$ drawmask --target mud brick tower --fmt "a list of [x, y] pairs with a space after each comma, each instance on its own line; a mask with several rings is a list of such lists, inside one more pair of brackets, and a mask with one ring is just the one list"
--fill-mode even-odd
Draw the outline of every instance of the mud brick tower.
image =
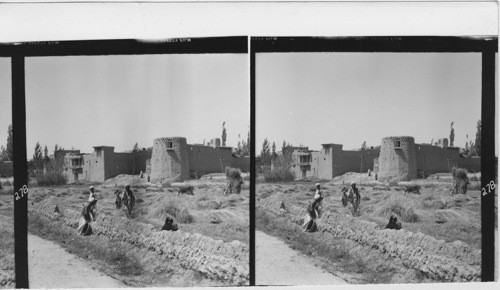
[[186, 138], [180, 137], [171, 137], [167, 138], [158, 138], [154, 140], [153, 149], [150, 163], [151, 169], [151, 181], [156, 182], [161, 182], [166, 181], [170, 182], [175, 181], [182, 181], [189, 178], [189, 164], [188, 147]]
[[413, 137], [407, 136], [397, 136], [393, 137], [386, 137], [382, 139], [382, 141], [379, 158], [378, 157], [379, 168], [378, 172], [379, 180], [388, 180], [407, 181], [417, 177], [417, 160], [415, 142]]

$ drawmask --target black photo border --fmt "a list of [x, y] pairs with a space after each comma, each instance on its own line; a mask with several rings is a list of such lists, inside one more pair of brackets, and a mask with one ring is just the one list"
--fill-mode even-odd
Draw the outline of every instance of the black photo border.
[[[147, 55], [170, 54], [248, 54], [248, 36], [226, 36], [224, 37], [197, 37], [158, 39], [143, 39], [89, 40], [25, 42], [13, 43], [0, 43], [0, 57], [7, 57], [11, 58], [13, 148], [14, 148], [14, 192], [19, 191], [23, 186], [28, 184], [26, 149], [26, 110], [25, 87], [25, 58], [31, 57], [78, 56], [117, 55]], [[16, 288], [29, 288], [28, 263], [28, 244], [27, 237], [28, 215], [27, 207], [28, 195], [24, 195], [18, 200], [14, 200], [14, 227], [15, 249], [15, 272]], [[254, 260], [254, 253], [252, 219], [253, 209], [250, 204], [249, 250], [250, 266]], [[253, 151], [250, 152], [251, 168], [254, 160]], [[253, 277], [252, 267], [250, 267], [249, 277]], [[254, 195], [251, 190], [250, 196]], [[254, 103], [250, 103], [251, 108]]]
[[[485, 188], [490, 181], [494, 181], [496, 185], [495, 189], [489, 193], [481, 196], [481, 229], [482, 233], [481, 250], [482, 261], [481, 268], [481, 280], [485, 282], [494, 281], [495, 259], [494, 227], [495, 221], [495, 195], [497, 184], [497, 161], [495, 153], [495, 54], [498, 50], [498, 38], [494, 36], [472, 37], [440, 36], [394, 36], [372, 37], [278, 37], [254, 36], [250, 38], [251, 92], [252, 105], [256, 102], [256, 85], [255, 81], [256, 71], [256, 65], [255, 58], [257, 53], [288, 53], [321, 52], [380, 52], [409, 53], [441, 52], [445, 53], [474, 52], [482, 54], [482, 67], [481, 120], [482, 124], [481, 141], [481, 187]], [[256, 124], [255, 107], [252, 116], [252, 140], [255, 139]], [[255, 194], [250, 201], [255, 209]], [[251, 188], [255, 193], [255, 185]]]

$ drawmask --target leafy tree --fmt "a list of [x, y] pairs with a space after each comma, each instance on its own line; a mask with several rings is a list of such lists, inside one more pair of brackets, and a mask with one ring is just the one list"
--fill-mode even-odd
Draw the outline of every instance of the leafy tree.
[[271, 156], [270, 155], [271, 152], [269, 146], [270, 148], [269, 142], [267, 138], [265, 138], [265, 139], [262, 146], [261, 155], [260, 153], [261, 157], [267, 156]]
[[362, 172], [363, 164], [364, 151], [365, 151], [367, 147], [366, 142], [367, 141], [364, 141], [361, 146], [360, 151], [361, 154], [360, 159], [360, 172]]
[[475, 141], [475, 145], [474, 148], [477, 155], [477, 156], [481, 156], [481, 120], [478, 120], [477, 125], [477, 129]]
[[37, 142], [34, 149], [34, 153], [33, 158], [32, 160], [34, 165], [34, 169], [38, 170], [42, 170], [43, 168], [43, 158], [42, 149], [41, 145]]
[[6, 150], [4, 146], [2, 144], [0, 147], [0, 161], [4, 161], [9, 159], [8, 158]]
[[135, 143], [132, 150], [132, 155], [133, 161], [132, 159], [133, 167], [133, 171], [132, 173], [134, 176], [135, 172], [135, 165], [137, 156], [137, 152], [139, 151], [138, 143]]
[[60, 149], [57, 144], [55, 144], [54, 151], [54, 156], [55, 154], [59, 149], [60, 151]]
[[225, 126], [225, 120], [222, 125], [223, 130], [222, 131], [222, 146], [226, 146], [226, 138], [227, 136]]
[[465, 155], [468, 155], [470, 150], [468, 138], [468, 133], [466, 136], [466, 140], [464, 150]]
[[7, 160], [12, 161], [13, 161], [14, 157], [13, 148], [13, 137], [12, 125], [9, 125], [8, 128], [8, 134], [6, 148]]
[[454, 146], [454, 139], [455, 135], [453, 126], [454, 122], [451, 122], [450, 128], [451, 126], [450, 135], [450, 147]]
[[260, 156], [262, 164], [262, 165], [267, 166], [269, 166], [271, 163], [270, 156], [271, 158], [271, 153], [270, 144], [267, 138], [266, 137], [262, 145], [262, 148]]
[[277, 155], [276, 150], [276, 146], [274, 141], [273, 140], [272, 147], [272, 155], [274, 159]]
[[46, 144], [44, 147], [44, 163], [47, 163], [49, 160], [48, 153], [48, 149]]

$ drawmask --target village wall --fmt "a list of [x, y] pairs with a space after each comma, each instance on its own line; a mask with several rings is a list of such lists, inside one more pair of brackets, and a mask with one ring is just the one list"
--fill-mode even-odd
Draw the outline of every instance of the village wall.
[[464, 157], [460, 157], [458, 160], [458, 167], [467, 169], [469, 173], [470, 172], [480, 172], [481, 170], [481, 157], [468, 157], [470, 158]]
[[92, 154], [87, 154], [82, 156], [84, 161], [83, 166], [82, 180], [83, 179], [94, 182], [103, 182], [105, 181], [104, 176], [104, 159], [100, 157], [98, 157]]
[[249, 172], [250, 170], [250, 156], [235, 156], [233, 155], [231, 163], [231, 167], [240, 169], [243, 172]]
[[441, 172], [450, 172], [452, 167], [458, 166], [459, 152], [458, 148], [454, 147], [443, 147], [434, 146], [426, 144], [416, 144], [417, 166], [417, 170], [422, 171], [426, 175]]
[[232, 152], [230, 147], [212, 147], [200, 145], [188, 145], [189, 165], [191, 172], [196, 172], [197, 175], [200, 175], [217, 172], [224, 172], [226, 167], [231, 167], [232, 159]]

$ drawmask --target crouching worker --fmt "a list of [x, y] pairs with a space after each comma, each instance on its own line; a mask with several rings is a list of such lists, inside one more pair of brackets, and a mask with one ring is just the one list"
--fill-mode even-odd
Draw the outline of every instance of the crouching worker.
[[316, 199], [308, 206], [306, 215], [304, 219], [304, 222], [302, 226], [302, 230], [308, 232], [313, 232], [317, 231], [317, 226], [316, 219], [319, 217], [318, 208], [320, 201], [320, 199]]
[[173, 218], [167, 216], [165, 222], [165, 223], [162, 228], [162, 232], [163, 230], [170, 231], [177, 231], [178, 229], [178, 225], [173, 222]]
[[398, 230], [402, 228], [402, 227], [401, 223], [400, 223], [395, 215], [391, 215], [390, 220], [389, 218], [389, 222], [386, 226], [386, 229], [394, 229]]
[[92, 200], [85, 204], [82, 210], [82, 216], [80, 220], [79, 226], [77, 229], [78, 234], [86, 236], [92, 234], [92, 229], [90, 223], [94, 221], [95, 215], [94, 209], [97, 202], [96, 198]]

